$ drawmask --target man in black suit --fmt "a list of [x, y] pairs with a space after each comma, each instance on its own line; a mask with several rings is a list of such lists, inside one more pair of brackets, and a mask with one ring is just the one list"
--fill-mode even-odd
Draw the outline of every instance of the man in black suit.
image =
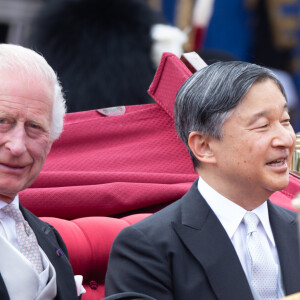
[[[295, 134], [290, 124], [285, 93], [282, 86], [274, 74], [267, 69], [253, 64], [238, 62], [218, 62], [199, 71], [190, 77], [179, 90], [175, 103], [175, 119], [177, 132], [187, 148], [199, 177], [188, 192], [179, 200], [142, 221], [121, 231], [114, 243], [111, 251], [105, 283], [106, 295], [129, 291], [143, 293], [155, 298], [164, 300], [209, 299], [247, 300], [254, 299], [275, 299], [300, 291], [300, 265], [296, 213], [274, 205], [268, 199], [273, 192], [285, 188], [289, 181], [289, 164], [295, 144]], [[256, 221], [254, 229], [250, 226]]]
[[66, 111], [64, 97], [56, 75], [52, 69], [40, 55], [33, 51], [20, 46], [4, 44], [0, 44], [0, 188], [0, 298], [15, 300], [48, 300], [52, 299], [67, 300], [78, 299], [77, 291], [72, 268], [69, 262], [66, 246], [57, 231], [51, 226], [43, 222], [23, 207], [19, 202], [18, 193], [32, 184], [40, 172], [54, 140], [58, 139], [63, 127], [63, 119]]

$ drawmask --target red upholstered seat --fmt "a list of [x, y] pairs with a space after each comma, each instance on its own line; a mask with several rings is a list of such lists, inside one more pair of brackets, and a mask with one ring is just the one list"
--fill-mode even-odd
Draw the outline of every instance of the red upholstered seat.
[[75, 274], [83, 275], [84, 281], [84, 287], [87, 291], [87, 293], [83, 295], [82, 299], [91, 300], [98, 300], [104, 297], [104, 281], [110, 249], [114, 239], [120, 230], [148, 216], [150, 214], [135, 214], [121, 219], [108, 217], [88, 217], [76, 219], [71, 221], [50, 217], [45, 217], [41, 219], [51, 224], [59, 231], [67, 246], [69, 253], [71, 263]]
[[271, 201], [276, 204], [279, 205], [288, 209], [295, 210], [295, 209], [292, 205], [292, 201], [295, 197], [296, 194], [300, 192], [300, 179], [290, 174], [290, 178], [289, 185], [283, 190], [275, 192], [270, 198]]

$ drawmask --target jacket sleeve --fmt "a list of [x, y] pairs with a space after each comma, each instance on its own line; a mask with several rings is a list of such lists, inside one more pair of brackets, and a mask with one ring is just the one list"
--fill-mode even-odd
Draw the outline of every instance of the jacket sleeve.
[[143, 233], [132, 226], [129, 226], [121, 231], [115, 240], [112, 247], [109, 260], [105, 283], [105, 292], [106, 296], [121, 292], [134, 292], [143, 293], [157, 299], [172, 300], [174, 299], [172, 291], [172, 279], [167, 255], [158, 249]]

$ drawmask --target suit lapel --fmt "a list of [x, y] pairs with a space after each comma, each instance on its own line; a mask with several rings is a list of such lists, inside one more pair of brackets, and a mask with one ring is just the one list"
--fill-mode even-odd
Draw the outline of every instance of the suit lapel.
[[291, 214], [287, 213], [285, 210], [280, 207], [276, 206], [269, 201], [268, 200], [269, 215], [270, 221], [279, 257], [282, 274], [283, 282], [287, 296], [300, 291], [300, 257], [297, 225], [296, 218], [293, 218]]
[[27, 221], [34, 232], [40, 246], [44, 251], [50, 260], [49, 255], [52, 256], [52, 251], [56, 252], [55, 246], [56, 245], [55, 240], [49, 233], [51, 232], [51, 228], [45, 223], [41, 221], [36, 217], [33, 215], [20, 204], [20, 209], [24, 217]]
[[204, 268], [209, 281], [218, 299], [230, 300], [237, 299], [249, 300], [253, 298], [249, 285], [235, 250], [225, 230], [213, 212], [198, 191], [196, 181], [192, 187], [182, 200], [182, 221], [177, 223], [173, 223], [173, 227], [182, 241]]
[[[51, 227], [47, 223], [43, 222], [36, 217], [27, 210], [20, 204], [20, 209], [24, 217], [28, 222], [35, 234], [37, 239], [40, 246], [43, 250], [52, 264], [56, 272], [57, 284], [57, 295], [56, 299], [63, 299], [67, 300], [72, 299], [79, 299], [76, 296], [76, 290], [74, 277], [71, 265], [70, 265], [68, 257], [61, 250], [56, 237]], [[60, 250], [60, 255], [57, 254], [57, 250]]]
[[10, 299], [8, 293], [6, 286], [0, 273], [0, 299], [3, 300], [8, 300]]

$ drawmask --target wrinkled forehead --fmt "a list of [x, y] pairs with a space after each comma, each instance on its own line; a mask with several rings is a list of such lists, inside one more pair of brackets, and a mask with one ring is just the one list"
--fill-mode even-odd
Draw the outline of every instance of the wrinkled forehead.
[[52, 111], [54, 95], [54, 90], [52, 85], [49, 81], [44, 78], [40, 78], [37, 74], [33, 73], [26, 76], [20, 72], [20, 73], [9, 70], [0, 70], [0, 102], [3, 104], [21, 107], [23, 106], [28, 108], [37, 106], [42, 107], [49, 113], [49, 118], [53, 117], [52, 116]]
[[7, 68], [0, 69], [0, 90], [3, 92], [7, 91], [8, 92], [18, 92], [18, 94], [27, 93], [33, 90], [42, 98], [45, 98], [52, 101], [54, 97], [54, 86], [51, 80], [38, 72], [34, 70], [30, 70], [23, 68], [17, 68], [15, 69]]

